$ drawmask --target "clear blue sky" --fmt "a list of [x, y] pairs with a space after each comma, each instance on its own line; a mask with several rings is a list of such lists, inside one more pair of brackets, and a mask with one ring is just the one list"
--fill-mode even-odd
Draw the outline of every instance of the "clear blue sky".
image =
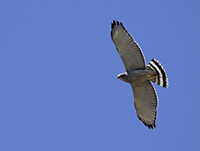
[[[177, 150], [186, 151], [190, 150], [199, 151], [200, 135], [200, 101], [199, 97], [200, 59], [200, 1], [172, 0], [167, 1], [161, 0], [128, 0], [103, 0], [99, 1], [87, 0], [72, 1], [60, 0], [55, 1], [33, 0], [26, 1], [0, 0], [0, 151], [129, 151], [148, 150], [161, 151]], [[155, 85], [159, 99], [159, 103], [156, 129], [150, 130], [138, 120], [134, 107], [131, 86], [117, 79], [118, 74], [125, 71], [123, 64], [110, 37], [110, 25], [113, 19], [121, 21], [143, 50], [147, 63], [153, 58], [158, 59], [164, 67], [169, 78], [169, 88], [165, 88]]]

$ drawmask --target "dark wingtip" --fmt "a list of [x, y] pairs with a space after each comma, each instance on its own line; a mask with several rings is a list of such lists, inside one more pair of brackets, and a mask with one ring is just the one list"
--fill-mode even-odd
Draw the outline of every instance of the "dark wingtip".
[[113, 22], [111, 24], [111, 28], [115, 28], [113, 27], [117, 25], [118, 27], [119, 25], [123, 27], [124, 27], [122, 22], [120, 22], [117, 20], [115, 21], [114, 19]]
[[153, 126], [152, 125], [148, 125], [149, 130], [150, 129], [153, 129]]
[[150, 129], [156, 128], [156, 124], [149, 124], [149, 125], [145, 123], [143, 124], [148, 127]]
[[111, 24], [111, 28], [113, 29], [115, 25], [115, 21], [113, 19], [113, 22]]
[[113, 23], [112, 21], [111, 25], [112, 30], [117, 24], [115, 20], [113, 20]]
[[140, 121], [141, 120], [142, 121], [145, 126], [146, 126], [150, 129], [156, 128], [155, 120], [152, 124], [147, 124], [144, 120], [143, 122], [140, 116], [137, 115]]

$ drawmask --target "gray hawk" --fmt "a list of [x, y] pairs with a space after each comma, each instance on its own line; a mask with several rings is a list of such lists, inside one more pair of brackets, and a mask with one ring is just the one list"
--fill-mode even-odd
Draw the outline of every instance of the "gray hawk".
[[156, 59], [152, 59], [148, 65], [145, 65], [145, 61], [142, 50], [139, 46], [127, 31], [121, 22], [114, 21], [111, 25], [111, 37], [122, 60], [126, 69], [126, 72], [119, 74], [118, 78], [123, 81], [131, 84], [134, 96], [134, 104], [137, 114], [138, 118], [150, 129], [156, 128], [156, 121], [158, 101], [157, 95], [154, 87], [150, 81], [155, 83], [166, 88], [168, 87], [168, 79], [164, 69], [160, 63]]

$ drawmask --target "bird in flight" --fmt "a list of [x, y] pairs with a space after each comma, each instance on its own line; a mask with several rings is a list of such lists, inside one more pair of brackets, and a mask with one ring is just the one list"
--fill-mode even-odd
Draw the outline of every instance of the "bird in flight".
[[150, 81], [151, 81], [165, 88], [169, 87], [168, 86], [168, 79], [164, 69], [160, 63], [156, 59], [152, 59], [146, 67], [145, 63], [145, 59], [143, 53], [141, 49], [125, 28], [122, 23], [117, 21], [113, 21], [111, 25], [111, 36], [112, 40], [115, 45], [118, 52], [125, 66], [126, 72], [119, 74], [118, 77], [121, 80], [130, 84], [132, 88], [134, 96], [134, 105], [137, 113], [137, 117], [150, 129], [156, 128], [156, 121], [158, 101], [157, 95], [154, 87]]

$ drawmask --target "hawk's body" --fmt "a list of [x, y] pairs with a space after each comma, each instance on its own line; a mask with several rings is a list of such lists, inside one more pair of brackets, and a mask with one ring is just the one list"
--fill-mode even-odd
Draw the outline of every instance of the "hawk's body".
[[151, 61], [146, 67], [145, 62], [145, 60], [142, 52], [139, 46], [138, 45], [130, 35], [125, 28], [122, 23], [117, 21], [118, 22], [113, 21], [112, 26], [111, 36], [113, 41], [122, 60], [126, 69], [126, 72], [118, 75], [118, 78], [122, 80], [131, 84], [134, 95], [134, 105], [136, 109], [138, 118], [147, 126], [150, 128], [156, 127], [155, 120], [156, 122], [157, 107], [158, 101], [155, 89], [154, 88], [150, 81], [152, 81], [155, 83], [164, 87], [168, 87], [168, 79], [166, 73], [165, 75], [165, 71], [161, 65], [157, 60], [153, 59]]

